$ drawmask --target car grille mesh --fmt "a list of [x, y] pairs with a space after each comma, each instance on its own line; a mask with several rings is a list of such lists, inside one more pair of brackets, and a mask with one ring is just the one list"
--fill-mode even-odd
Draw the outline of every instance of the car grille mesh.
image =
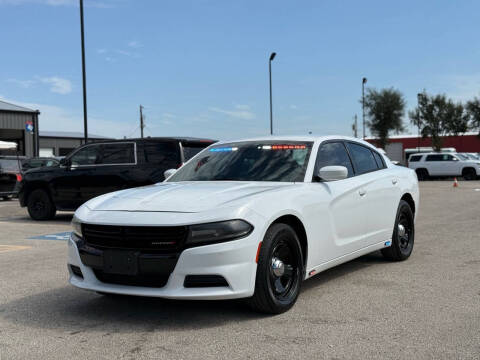
[[82, 229], [84, 238], [87, 245], [101, 249], [112, 248], [119, 249], [152, 250], [165, 251], [177, 251], [181, 249], [188, 232], [188, 228], [184, 226], [162, 227], [101, 225], [83, 224]]

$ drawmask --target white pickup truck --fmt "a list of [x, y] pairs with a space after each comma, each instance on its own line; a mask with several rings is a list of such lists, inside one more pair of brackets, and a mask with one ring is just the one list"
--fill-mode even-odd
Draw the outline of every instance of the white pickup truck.
[[412, 154], [409, 159], [408, 167], [415, 170], [419, 180], [427, 180], [430, 176], [435, 177], [444, 177], [461, 176], [466, 180], [476, 180], [480, 175], [480, 160], [463, 160], [466, 158], [454, 153], [439, 153], [431, 152], [431, 153]]

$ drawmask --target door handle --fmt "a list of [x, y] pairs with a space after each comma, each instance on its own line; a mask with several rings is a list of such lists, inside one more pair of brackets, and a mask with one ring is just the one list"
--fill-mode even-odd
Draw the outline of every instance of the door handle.
[[360, 196], [364, 196], [366, 194], [366, 190], [364, 189], [360, 189], [358, 192]]
[[392, 184], [395, 185], [399, 182], [398, 181], [397, 179], [392, 179]]

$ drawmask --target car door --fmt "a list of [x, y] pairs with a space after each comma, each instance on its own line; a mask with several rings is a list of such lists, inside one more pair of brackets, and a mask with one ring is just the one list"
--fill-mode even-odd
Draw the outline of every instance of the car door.
[[136, 142], [116, 142], [114, 143], [105, 143], [100, 145], [99, 150], [99, 157], [95, 168], [94, 180], [91, 187], [85, 188], [83, 196], [90, 199], [91, 198], [107, 193], [132, 187], [143, 185], [139, 183], [135, 175], [136, 171], [137, 158], [136, 153]]
[[[349, 170], [347, 179], [326, 182], [318, 178], [313, 180], [318, 183], [312, 185], [317, 186], [315, 193], [315, 212], [319, 218], [313, 223], [314, 230], [325, 237], [318, 241], [318, 264], [323, 262], [346, 255], [368, 245], [366, 235], [366, 224], [368, 207], [362, 197], [363, 184], [359, 182], [355, 175], [352, 163], [343, 141], [325, 141], [320, 145], [317, 155], [314, 174], [318, 174], [319, 170], [325, 166], [344, 166]], [[329, 226], [330, 231], [319, 228]], [[323, 217], [328, 216], [328, 220]]]
[[445, 175], [453, 176], [460, 175], [461, 175], [461, 167], [462, 163], [458, 158], [453, 155], [449, 154], [443, 154], [442, 157], [442, 162], [444, 166], [445, 171]]
[[441, 154], [431, 154], [426, 156], [425, 163], [424, 162], [425, 167], [428, 171], [429, 175], [434, 176], [439, 176], [444, 175], [444, 168], [442, 164], [443, 155]]
[[391, 169], [387, 168], [383, 157], [376, 151], [371, 148], [359, 143], [353, 142], [346, 142], [347, 148], [352, 159], [357, 180], [362, 184], [362, 200], [365, 206], [365, 213], [368, 215], [365, 223], [365, 245], [372, 245], [389, 240], [392, 235], [396, 214], [401, 192], [395, 172]]
[[76, 209], [89, 198], [84, 195], [90, 192], [92, 188], [96, 186], [95, 181], [95, 171], [96, 164], [99, 158], [99, 145], [95, 144], [89, 144], [81, 148], [72, 154], [57, 171], [52, 180], [52, 184], [55, 201], [60, 209]]

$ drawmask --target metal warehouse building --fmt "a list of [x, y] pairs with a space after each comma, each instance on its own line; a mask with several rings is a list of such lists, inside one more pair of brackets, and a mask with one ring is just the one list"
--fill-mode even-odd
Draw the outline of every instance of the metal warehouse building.
[[[19, 154], [29, 157], [38, 156], [64, 156], [77, 147], [84, 143], [84, 135], [80, 132], [38, 131], [39, 127], [39, 111], [26, 108], [6, 102], [0, 100], [0, 140], [14, 142], [18, 144], [18, 148]], [[89, 141], [96, 141], [107, 140], [110, 138], [89, 134]], [[12, 155], [16, 152], [9, 150], [0, 150], [0, 155]]]

